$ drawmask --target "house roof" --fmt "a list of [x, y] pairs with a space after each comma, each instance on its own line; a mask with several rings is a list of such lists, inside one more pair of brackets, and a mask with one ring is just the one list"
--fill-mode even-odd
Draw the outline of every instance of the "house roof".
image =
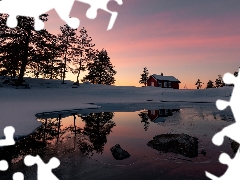
[[153, 74], [152, 76], [156, 79], [159, 80], [164, 80], [174, 82], [179, 82], [180, 84], [180, 81], [173, 76], [165, 76]]

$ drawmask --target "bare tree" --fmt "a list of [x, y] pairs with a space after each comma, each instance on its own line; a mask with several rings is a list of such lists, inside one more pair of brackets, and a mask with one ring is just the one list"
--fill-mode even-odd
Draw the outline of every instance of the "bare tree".
[[92, 44], [92, 40], [91, 37], [89, 37], [85, 28], [84, 27], [78, 32], [80, 32], [80, 36], [77, 37], [76, 42], [76, 43], [73, 49], [75, 53], [73, 54], [75, 55], [72, 61], [73, 66], [74, 66], [71, 70], [73, 74], [77, 74], [76, 84], [79, 85], [79, 80], [80, 72], [86, 70], [86, 66], [89, 61], [94, 57], [94, 53], [95, 53], [93, 48], [95, 45], [96, 44]]
[[67, 63], [70, 64], [72, 60], [75, 55], [75, 51], [73, 49], [76, 42], [76, 37], [77, 39], [76, 33], [76, 29], [73, 29], [66, 24], [62, 27], [63, 26], [60, 26], [61, 34], [58, 35], [59, 40], [61, 44], [62, 52], [63, 62], [64, 68], [63, 66], [62, 84], [66, 83], [64, 82], [66, 75], [66, 73], [69, 68], [67, 65]]

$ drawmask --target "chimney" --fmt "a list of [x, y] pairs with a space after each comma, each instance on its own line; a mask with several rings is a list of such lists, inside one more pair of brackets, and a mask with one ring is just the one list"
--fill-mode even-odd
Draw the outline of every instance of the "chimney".
[[161, 76], [163, 76], [163, 73], [161, 73]]

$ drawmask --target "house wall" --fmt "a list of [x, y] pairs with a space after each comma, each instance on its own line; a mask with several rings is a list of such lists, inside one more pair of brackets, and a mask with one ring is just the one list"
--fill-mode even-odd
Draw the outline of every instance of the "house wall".
[[175, 89], [179, 89], [179, 83], [176, 82], [172, 82], [172, 88]]
[[158, 83], [151, 75], [147, 81], [147, 86], [152, 86], [152, 81], [154, 84], [154, 86], [158, 87]]

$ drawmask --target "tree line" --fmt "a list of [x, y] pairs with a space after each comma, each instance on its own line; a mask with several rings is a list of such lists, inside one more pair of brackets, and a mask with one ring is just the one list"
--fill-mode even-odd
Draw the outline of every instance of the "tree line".
[[[215, 81], [214, 83], [212, 80], [207, 81], [206, 89], [211, 88], [217, 88], [222, 87], [227, 85], [225, 83], [224, 83], [221, 75], [218, 75], [218, 77]], [[144, 73], [140, 74], [140, 78], [139, 82], [140, 84], [144, 84], [144, 86], [147, 86], [147, 81], [149, 77], [149, 73], [147, 68], [145, 67], [143, 68], [143, 72]], [[195, 84], [197, 89], [201, 89], [204, 83], [199, 79], [198, 79]], [[233, 73], [236, 78], [238, 75], [238, 71], [236, 71]], [[229, 84], [231, 85], [228, 85], [229, 86], [233, 86], [233, 84]], [[162, 72], [161, 75], [163, 75]]]
[[[60, 26], [60, 33], [56, 35], [50, 33], [45, 29], [38, 31], [34, 30], [34, 18], [18, 16], [18, 26], [15, 28], [10, 28], [6, 26], [6, 22], [8, 15], [4, 14], [0, 14], [0, 76], [9, 76], [13, 79], [16, 79], [16, 85], [19, 85], [23, 83], [23, 78], [25, 75], [36, 78], [40, 77], [50, 79], [61, 79], [63, 84], [66, 77], [66, 73], [70, 72], [76, 75], [76, 84], [79, 85], [79, 80], [81, 72], [88, 70], [87, 76], [83, 77], [82, 82], [88, 81], [94, 84], [105, 84], [110, 85], [115, 83], [115, 79], [114, 76], [116, 72], [105, 49], [100, 50], [94, 49], [95, 45], [92, 42], [92, 38], [88, 35], [87, 31], [84, 27], [78, 31], [69, 27], [68, 25]], [[49, 19], [47, 14], [43, 14], [39, 18], [45, 22]]]
[[[218, 77], [214, 82], [211, 80], [208, 81], [206, 87], [206, 89], [211, 88], [217, 88], [221, 87], [226, 86], [226, 84], [224, 83], [221, 75], [218, 75]], [[201, 89], [203, 84], [204, 84], [199, 78], [195, 84], [197, 89]], [[236, 78], [238, 75], [238, 71], [236, 71], [233, 73]], [[229, 84], [231, 85], [228, 85], [229, 86], [233, 86], [233, 84]]]

